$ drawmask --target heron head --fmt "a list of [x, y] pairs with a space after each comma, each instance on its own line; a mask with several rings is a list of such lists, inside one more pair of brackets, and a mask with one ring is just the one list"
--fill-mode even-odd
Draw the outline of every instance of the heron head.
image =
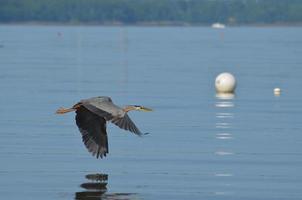
[[134, 110], [141, 111], [148, 112], [152, 111], [152, 109], [142, 106], [138, 105], [134, 105], [132, 106], [136, 109]]
[[144, 112], [152, 111], [152, 109], [142, 106], [138, 105], [129, 105], [127, 106], [126, 106], [122, 109], [126, 112], [128, 112], [133, 110], [140, 111], [146, 111]]

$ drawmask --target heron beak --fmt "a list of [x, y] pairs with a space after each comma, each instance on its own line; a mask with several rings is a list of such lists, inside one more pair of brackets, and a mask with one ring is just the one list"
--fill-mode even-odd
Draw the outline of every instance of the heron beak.
[[142, 111], [147, 112], [154, 111], [152, 109], [145, 107], [141, 106], [139, 110]]

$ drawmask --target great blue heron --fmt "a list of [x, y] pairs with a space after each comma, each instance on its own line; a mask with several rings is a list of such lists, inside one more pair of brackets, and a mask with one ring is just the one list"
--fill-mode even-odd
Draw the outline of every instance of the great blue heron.
[[109, 121], [121, 128], [129, 131], [134, 133], [139, 136], [144, 135], [136, 126], [129, 117], [127, 113], [132, 110], [145, 111], [151, 111], [153, 110], [142, 106], [134, 105], [127, 106], [123, 108], [118, 106], [113, 103], [110, 97], [101, 96], [82, 100], [70, 108], [60, 108], [55, 112], [58, 114], [63, 114], [74, 111], [76, 112], [76, 118], [75, 116], [76, 123], [82, 135], [82, 139], [88, 151], [98, 158], [100, 157], [103, 158], [109, 152], [107, 135], [106, 128], [106, 122]]

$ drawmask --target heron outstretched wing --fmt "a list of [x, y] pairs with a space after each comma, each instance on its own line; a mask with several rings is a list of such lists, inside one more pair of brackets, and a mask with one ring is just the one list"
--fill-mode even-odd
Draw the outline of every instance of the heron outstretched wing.
[[125, 130], [129, 130], [129, 131], [134, 133], [138, 135], [143, 135], [143, 134], [136, 126], [133, 122], [128, 115], [129, 114], [125, 114], [124, 117], [120, 118], [114, 118], [110, 121], [119, 127]]
[[76, 123], [82, 135], [82, 139], [85, 145], [89, 152], [90, 152], [97, 157], [101, 157], [106, 156], [106, 155], [109, 151], [108, 145], [108, 141], [106, 129], [106, 120], [102, 117], [94, 113], [82, 106], [76, 110]]

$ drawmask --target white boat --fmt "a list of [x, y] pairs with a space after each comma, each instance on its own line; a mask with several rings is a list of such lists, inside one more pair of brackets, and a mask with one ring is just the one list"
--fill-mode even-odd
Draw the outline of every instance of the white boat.
[[224, 24], [218, 23], [213, 23], [211, 27], [214, 28], [218, 29], [222, 29], [226, 27]]

